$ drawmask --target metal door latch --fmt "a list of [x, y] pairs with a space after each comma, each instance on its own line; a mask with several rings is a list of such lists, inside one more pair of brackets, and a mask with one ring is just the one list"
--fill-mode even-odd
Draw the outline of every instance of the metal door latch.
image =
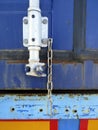
[[47, 75], [44, 73], [45, 63], [40, 63], [39, 52], [42, 46], [43, 47], [47, 47], [48, 35], [48, 18], [46, 17], [42, 17], [41, 15], [41, 11], [39, 6], [40, 4], [39, 0], [29, 0], [28, 16], [23, 18], [23, 46], [28, 48], [29, 52], [29, 58], [28, 62], [29, 62], [26, 66], [26, 74], [31, 76], [44, 77]]

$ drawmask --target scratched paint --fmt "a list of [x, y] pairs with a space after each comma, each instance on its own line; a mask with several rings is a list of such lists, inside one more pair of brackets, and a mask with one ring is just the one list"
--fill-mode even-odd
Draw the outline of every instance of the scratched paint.
[[52, 108], [52, 115], [50, 112], [51, 107], [50, 106], [46, 95], [40, 96], [42, 95], [33, 95], [33, 94], [28, 96], [26, 95], [4, 95], [0, 96], [0, 119], [77, 119], [94, 118], [98, 118], [98, 103], [97, 98], [98, 100], [98, 95], [96, 94], [86, 95], [88, 94], [80, 95], [82, 94], [77, 95], [71, 94], [72, 95], [67, 94], [63, 94], [55, 95], [52, 96], [53, 101]]
[[[49, 19], [49, 37], [53, 37], [53, 49], [60, 50], [73, 50], [73, 14], [74, 0], [51, 0], [45, 1], [47, 0], [41, 0], [40, 6], [42, 11], [42, 16], [47, 16]], [[26, 15], [29, 2], [28, 0], [0, 0], [0, 28], [1, 32], [0, 39], [1, 44], [0, 45], [0, 49], [24, 49], [22, 43], [22, 18]], [[68, 89], [72, 90], [76, 89], [86, 89], [84, 90], [93, 89], [98, 89], [98, 79], [97, 81], [98, 73], [98, 65], [96, 64], [91, 61], [85, 61], [84, 64], [79, 63], [73, 64], [59, 64], [53, 65], [53, 77], [54, 89]], [[8, 64], [4, 62], [0, 62], [0, 89], [46, 89], [46, 78], [40, 78], [30, 77], [25, 75], [25, 64]], [[92, 47], [94, 48], [98, 46], [97, 43], [97, 32], [96, 35], [92, 32], [92, 28], [94, 32], [96, 27], [97, 23], [96, 18], [98, 19], [96, 12], [95, 14], [96, 9], [95, 7], [93, 11], [94, 13], [93, 14], [88, 12], [92, 12], [92, 8], [97, 5], [97, 0], [95, 0], [92, 5], [92, 0], [87, 1], [88, 5], [87, 6], [87, 30], [86, 34], [87, 48], [91, 48]], [[95, 27], [89, 25], [93, 22], [96, 23], [96, 24], [92, 24]], [[94, 16], [92, 20], [90, 16]], [[68, 13], [63, 13], [63, 12], [67, 12]], [[93, 38], [91, 37], [89, 36], [93, 36]]]

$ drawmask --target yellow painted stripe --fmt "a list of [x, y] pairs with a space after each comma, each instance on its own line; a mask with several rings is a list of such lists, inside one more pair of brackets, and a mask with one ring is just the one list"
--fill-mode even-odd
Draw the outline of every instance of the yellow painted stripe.
[[0, 130], [50, 130], [50, 122], [48, 121], [0, 121]]
[[88, 120], [88, 130], [98, 130], [98, 120]]

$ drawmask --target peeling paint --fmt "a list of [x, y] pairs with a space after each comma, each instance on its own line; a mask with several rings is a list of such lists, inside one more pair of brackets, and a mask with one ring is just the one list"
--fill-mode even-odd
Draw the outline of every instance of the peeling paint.
[[[28, 95], [28, 96], [24, 94], [8, 95], [3, 95], [3, 93], [0, 97], [0, 119], [78, 119], [93, 118], [97, 118], [98, 116], [98, 103], [97, 98], [98, 100], [98, 94], [72, 94], [70, 97], [70, 94], [59, 94], [57, 95], [53, 94], [52, 97], [53, 101], [52, 104], [52, 108], [51, 107], [49, 103], [47, 96], [48, 95], [43, 95], [32, 94]], [[50, 109], [52, 109], [52, 114], [51, 116], [50, 112]]]

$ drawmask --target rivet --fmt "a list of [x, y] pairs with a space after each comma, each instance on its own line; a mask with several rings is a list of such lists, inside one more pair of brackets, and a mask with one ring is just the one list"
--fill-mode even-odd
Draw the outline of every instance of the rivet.
[[49, 23], [48, 22], [48, 20], [47, 19], [43, 19], [42, 23], [45, 24]]
[[24, 24], [28, 24], [28, 19], [24, 19]]
[[28, 39], [25, 39], [22, 41], [26, 44], [28, 44]]

